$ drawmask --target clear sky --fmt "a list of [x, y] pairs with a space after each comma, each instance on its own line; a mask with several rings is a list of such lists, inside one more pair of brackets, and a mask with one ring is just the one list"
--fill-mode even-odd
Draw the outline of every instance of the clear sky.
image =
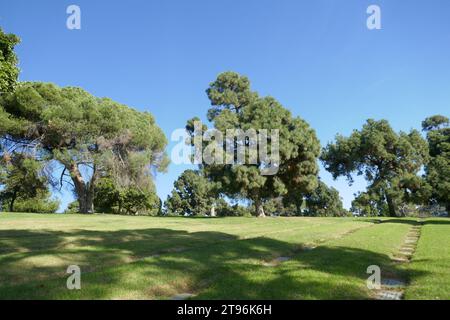
[[[388, 119], [397, 131], [420, 127], [420, 122], [427, 116], [439, 113], [449, 116], [450, 104], [450, 0], [309, 0], [141, 0], [115, 1], [95, 0], [1, 0], [0, 5], [0, 26], [6, 31], [19, 35], [23, 41], [17, 48], [21, 71], [20, 80], [53, 82], [61, 86], [80, 86], [97, 96], [105, 96], [138, 109], [151, 111], [169, 138], [174, 129], [183, 128], [187, 120], [197, 115], [204, 119], [209, 105], [205, 90], [220, 72], [232, 70], [246, 75], [251, 79], [253, 88], [261, 94], [274, 96], [286, 107], [309, 122], [324, 145], [338, 133], [348, 134], [369, 118]], [[359, 179], [350, 189], [344, 179], [335, 181], [322, 168], [321, 176], [325, 182], [338, 188], [346, 206], [350, 205], [354, 192], [365, 188], [365, 183]], [[171, 165], [167, 174], [159, 174], [156, 178], [158, 193], [163, 200], [172, 188], [173, 182], [186, 167]], [[66, 26], [66, 9], [71, 3], [81, 7], [81, 30], [68, 30]], [[370, 30], [366, 27], [367, 7], [372, 4], [380, 5], [382, 30]], [[60, 195], [65, 205], [71, 199], [68, 191]]]

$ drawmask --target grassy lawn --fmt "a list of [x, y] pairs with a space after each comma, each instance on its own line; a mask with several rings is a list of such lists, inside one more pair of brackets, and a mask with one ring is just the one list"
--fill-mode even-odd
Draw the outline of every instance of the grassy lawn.
[[[389, 219], [379, 225], [368, 219], [338, 218], [231, 218], [219, 219], [197, 218], [152, 218], [146, 217], [59, 215], [0, 214], [0, 298], [77, 299], [167, 299], [179, 293], [193, 293], [200, 299], [370, 299], [374, 294], [366, 288], [366, 270], [369, 265], [380, 265], [383, 275], [399, 275], [410, 280], [413, 286], [407, 291], [407, 298], [448, 298], [449, 286], [440, 289], [435, 277], [450, 277], [448, 270], [450, 265], [448, 248], [442, 245], [449, 236], [450, 224], [430, 223], [425, 226], [417, 254], [426, 255], [406, 267], [393, 264], [390, 259], [400, 248], [411, 225], [409, 220]], [[74, 264], [80, 266], [82, 271], [82, 291], [70, 291], [66, 289], [67, 267]], [[434, 255], [429, 255], [430, 247], [436, 247], [434, 241], [441, 243]], [[281, 263], [274, 259], [281, 256], [288, 257], [288, 261]]]
[[418, 272], [425, 275], [417, 278], [412, 277], [411, 282], [406, 291], [405, 295], [407, 299], [450, 299], [450, 220], [446, 219], [432, 219], [427, 220], [422, 230], [422, 234], [415, 254], [411, 263], [407, 268], [412, 272]]

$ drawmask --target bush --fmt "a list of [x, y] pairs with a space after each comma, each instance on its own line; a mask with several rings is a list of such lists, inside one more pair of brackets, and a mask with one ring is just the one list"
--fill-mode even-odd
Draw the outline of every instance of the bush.
[[66, 214], [75, 214], [79, 213], [79, 203], [76, 199], [76, 201], [71, 202], [68, 206], [64, 212]]
[[216, 209], [217, 216], [222, 217], [250, 217], [252, 216], [252, 212], [251, 212], [249, 207], [245, 207], [237, 204], [233, 205], [230, 205], [223, 200], [224, 201], [220, 203]]
[[60, 202], [56, 200], [36, 198], [31, 198], [29, 199], [20, 199], [16, 200], [14, 207], [14, 212], [35, 213], [54, 213], [59, 209]]

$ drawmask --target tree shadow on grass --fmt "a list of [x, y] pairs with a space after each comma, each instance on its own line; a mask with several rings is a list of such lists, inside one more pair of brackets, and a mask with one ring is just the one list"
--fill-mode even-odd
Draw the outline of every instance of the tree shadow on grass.
[[[172, 260], [169, 266], [164, 259], [153, 262], [164, 270], [178, 271], [186, 268], [185, 261], [189, 262], [187, 269], [194, 277], [194, 282], [198, 284], [204, 283], [204, 288], [199, 287], [197, 299], [368, 299], [373, 298], [374, 293], [367, 289], [366, 281], [369, 276], [366, 272], [369, 265], [377, 265], [381, 267], [383, 276], [389, 277], [402, 274], [403, 270], [399, 269], [397, 265], [393, 264], [389, 256], [358, 248], [320, 246], [311, 251], [303, 252], [290, 252], [292, 259], [277, 266], [268, 266], [261, 262], [268, 259], [264, 252], [288, 251], [290, 248], [280, 241], [264, 238], [258, 238], [240, 241], [232, 247], [224, 248], [218, 252], [209, 250], [201, 252], [196, 251], [183, 255], [182, 263], [178, 264]], [[418, 277], [424, 274], [422, 272], [408, 273], [408, 277]], [[203, 268], [197, 261], [207, 262], [207, 268]]]
[[[417, 219], [409, 218], [399, 218], [382, 220], [381, 219], [379, 223], [390, 223], [401, 224], [405, 224], [413, 226], [428, 225], [450, 225], [450, 219], [448, 218], [439, 218], [435, 217], [437, 218], [428, 218], [422, 221], [418, 221]], [[370, 221], [373, 219], [368, 219], [365, 221]]]
[[[0, 298], [19, 299], [55, 299], [168, 298], [176, 293], [191, 292], [204, 299], [365, 299], [371, 297], [371, 292], [366, 288], [367, 266], [378, 265], [389, 274], [398, 274], [403, 272], [385, 255], [358, 248], [320, 246], [310, 251], [299, 251], [299, 245], [264, 237], [242, 240], [232, 235], [220, 232], [190, 232], [166, 229], [145, 229], [143, 230], [93, 231], [78, 230], [71, 232], [50, 231], [6, 230], [0, 231], [1, 250], [0, 255]], [[66, 287], [66, 267], [73, 264], [80, 265], [82, 272], [82, 291], [69, 291]], [[267, 262], [282, 255], [293, 258], [279, 265], [267, 266]], [[418, 272], [407, 276], [418, 277], [423, 275]]]
[[404, 224], [414, 226], [419, 226], [422, 224], [415, 219], [403, 218], [396, 218], [394, 219], [390, 219], [382, 220], [381, 224], [382, 223], [386, 223], [399, 224]]
[[141, 258], [176, 252], [180, 252], [194, 247], [211, 244], [222, 241], [235, 240], [234, 236], [223, 233], [211, 232], [201, 232], [191, 233], [184, 231], [154, 228], [155, 229], [107, 231], [74, 230], [69, 232], [57, 231], [11, 230], [0, 230], [0, 285], [26, 282], [38, 279], [44, 279], [54, 276], [64, 276], [68, 266], [73, 264], [78, 265], [85, 271], [92, 272], [98, 268], [133, 262]]
[[407, 218], [390, 218], [386, 219], [372, 218], [358, 218], [358, 221], [368, 222], [376, 224], [388, 223], [405, 224], [413, 226], [424, 225], [450, 225], [450, 218], [442, 217], [443, 218], [438, 217], [434, 217], [428, 218], [422, 221], [423, 222], [418, 221], [418, 218], [409, 218], [405, 217]]
[[424, 223], [426, 225], [450, 225], [450, 218], [433, 218], [429, 220], [425, 220]]

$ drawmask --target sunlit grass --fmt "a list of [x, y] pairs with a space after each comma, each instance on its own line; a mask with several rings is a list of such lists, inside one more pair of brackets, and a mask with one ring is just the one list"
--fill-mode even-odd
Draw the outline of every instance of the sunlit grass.
[[450, 299], [450, 220], [446, 219], [437, 219], [433, 220], [428, 220], [422, 229], [422, 234], [418, 244], [417, 250], [414, 256], [411, 264], [406, 267], [409, 271], [420, 272], [425, 275], [421, 277], [412, 277], [411, 282], [406, 291], [405, 295], [407, 299]]
[[[95, 216], [67, 215], [0, 214], [0, 298], [25, 299], [167, 299], [176, 294], [188, 292], [205, 299], [372, 299], [373, 293], [366, 288], [366, 269], [370, 264], [380, 265], [384, 272], [421, 279], [423, 270], [406, 270], [392, 263], [391, 258], [400, 247], [410, 227], [409, 220], [387, 219], [380, 225], [369, 219], [339, 218], [230, 218], [218, 219], [196, 218], [160, 218], [101, 215]], [[67, 268], [71, 264], [80, 265], [82, 272], [82, 290], [70, 291], [66, 288]], [[288, 256], [289, 261], [273, 265], [268, 263], [281, 256]], [[311, 246], [319, 246], [313, 250], [304, 250]], [[442, 228], [450, 229], [447, 224]]]

